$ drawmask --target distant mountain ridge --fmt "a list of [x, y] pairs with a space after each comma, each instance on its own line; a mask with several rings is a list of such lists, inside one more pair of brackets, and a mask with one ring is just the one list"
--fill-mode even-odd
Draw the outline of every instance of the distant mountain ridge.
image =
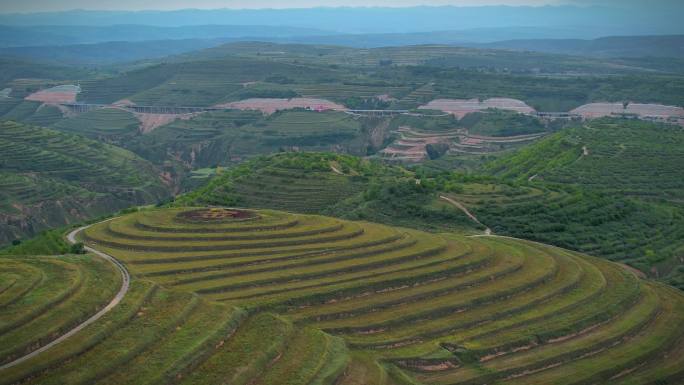
[[[190, 9], [167, 11], [86, 11], [82, 10], [25, 14], [0, 14], [0, 25], [26, 26], [33, 25], [53, 25], [72, 26], [76, 25], [107, 26], [125, 24], [134, 24], [159, 26], [236, 25], [290, 26], [332, 31], [340, 34], [363, 33], [407, 33], [443, 30], [508, 27], [545, 27], [549, 28], [570, 27], [585, 33], [573, 37], [580, 38], [593, 38], [612, 35], [678, 34], [684, 32], [679, 16], [684, 10], [680, 1], [652, 6], [619, 3], [606, 6], [578, 6], [566, 5], [544, 6], [462, 6], [370, 7], [330, 7], [287, 9]], [[542, 35], [537, 37], [560, 37]]]
[[130, 42], [124, 41], [100, 42], [102, 43], [46, 46], [12, 47], [0, 48], [0, 55], [4, 56], [64, 65], [83, 66], [96, 66], [109, 65], [162, 58], [167, 56], [176, 55], [217, 46], [229, 41], [229, 39], [214, 38], [210, 39], [154, 40]]
[[121, 24], [119, 25], [91, 26], [85, 25], [52, 25], [20, 26], [0, 25], [0, 47], [15, 47], [90, 44], [117, 41], [127, 41], [132, 42], [162, 40], [208, 39], [225, 38], [241, 38], [255, 36], [283, 38], [297, 36], [324, 35], [329, 32], [318, 29], [283, 26], [243, 25], [204, 25], [169, 27], [133, 24]]
[[480, 45], [480, 47], [489, 48], [508, 49], [585, 56], [610, 57], [673, 57], [684, 58], [684, 35], [665, 35], [663, 36], [617, 36], [600, 38], [591, 40], [571, 39], [542, 39], [512, 40], [502, 41]]
[[[175, 29], [140, 26], [115, 26], [106, 28], [94, 27], [64, 27], [74, 36], [60, 39], [57, 34], [38, 34], [40, 30], [62, 29], [62, 27], [28, 27], [27, 31], [35, 31], [38, 36], [34, 39], [30, 33], [23, 40], [28, 46], [2, 46], [13, 42], [0, 33], [0, 56], [64, 65], [91, 66], [113, 65], [155, 59], [190, 53], [231, 43], [260, 42], [267, 44], [278, 44], [322, 47], [375, 48], [433, 45], [514, 51], [604, 59], [623, 59], [622, 64], [655, 69], [668, 72], [680, 72], [684, 62], [684, 35], [622, 36], [606, 37], [592, 40], [572, 39], [522, 39], [491, 41], [503, 37], [531, 36], [541, 31], [563, 34], [572, 33], [561, 29], [497, 28], [456, 31], [441, 31], [399, 34], [296, 35], [297, 31], [305, 33], [311, 30], [266, 27], [261, 36], [239, 35], [252, 32], [262, 27], [220, 26], [203, 26]], [[60, 42], [73, 40], [79, 30], [88, 40], [116, 40], [92, 43], [64, 44]], [[116, 34], [117, 29], [128, 30], [125, 34]], [[0, 27], [0, 32], [7, 28], [16, 31], [15, 27]], [[27, 44], [29, 40], [43, 45]], [[135, 32], [141, 32], [136, 36], [129, 36]], [[170, 31], [166, 35], [159, 32]], [[186, 39], [182, 36], [195, 36]]]

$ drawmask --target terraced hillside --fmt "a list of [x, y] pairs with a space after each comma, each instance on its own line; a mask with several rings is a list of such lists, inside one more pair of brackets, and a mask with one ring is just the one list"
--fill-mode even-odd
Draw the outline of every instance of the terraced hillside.
[[120, 273], [113, 265], [101, 259], [83, 255], [64, 257], [0, 257], [0, 264], [0, 306], [2, 313], [0, 320], [0, 366], [8, 363], [37, 350], [60, 337], [104, 307], [117, 292], [121, 283]]
[[19, 59], [3, 55], [0, 59], [0, 68], [3, 68], [0, 72], [0, 89], [5, 87], [16, 88], [13, 90], [14, 96], [21, 97], [25, 96], [24, 91], [15, 87], [14, 80], [19, 79], [28, 80], [33, 82], [37, 81], [55, 83], [69, 79], [82, 78], [87, 78], [94, 75], [94, 71], [90, 71], [75, 67], [63, 66], [28, 60]]
[[280, 153], [270, 156], [257, 158], [232, 169], [224, 170], [207, 184], [194, 191], [176, 198], [175, 205], [228, 205], [244, 207], [276, 209], [302, 213], [313, 213], [432, 230], [462, 230], [468, 232], [477, 232], [477, 226], [460, 211], [439, 200], [432, 189], [426, 184], [417, 184], [414, 173], [397, 166], [389, 166], [373, 161], [346, 155], [327, 153]]
[[343, 104], [351, 98], [391, 97], [394, 108], [413, 108], [437, 98], [482, 99], [503, 97], [521, 99], [539, 111], [569, 111], [591, 101], [624, 101], [655, 102], [671, 105], [682, 105], [682, 79], [680, 75], [647, 70], [622, 64], [587, 62], [585, 58], [546, 55], [545, 59], [536, 54], [501, 51], [492, 51], [443, 46], [392, 47], [373, 49], [364, 49], [250, 42], [240, 42], [166, 59], [162, 62], [114, 75], [88, 79], [80, 82], [84, 92], [79, 94], [79, 101], [91, 103], [111, 103], [126, 99], [141, 105], [208, 106], [256, 97], [287, 98], [299, 96], [330, 99]]
[[519, 52], [508, 50], [500, 50], [469, 48], [450, 45], [433, 44], [388, 46], [384, 44], [380, 47], [370, 49], [345, 47], [350, 42], [343, 40], [335, 45], [280, 44], [263, 42], [237, 42], [211, 48], [185, 56], [196, 57], [204, 59], [214, 59], [231, 55], [253, 58], [260, 58], [283, 63], [302, 62], [372, 68], [379, 66], [421, 66], [474, 68], [481, 69], [490, 68], [517, 73], [531, 72], [529, 68], [535, 68], [547, 73], [579, 72], [595, 74], [641, 72], [646, 69], [638, 66], [619, 66], [609, 62], [565, 55], [557, 55], [534, 52]]
[[298, 83], [313, 84], [311, 77], [312, 71], [316, 71], [317, 76], [335, 76], [334, 71], [323, 67], [312, 68], [304, 65], [275, 63], [270, 61], [247, 59], [235, 57], [226, 57], [219, 60], [190, 60], [179, 62], [169, 62], [127, 72], [119, 76], [88, 81], [81, 83], [82, 90], [78, 100], [93, 103], [111, 103], [125, 99], [141, 105], [184, 106], [208, 106], [244, 98], [244, 94], [246, 83], [282, 79], [298, 80]]
[[200, 190], [178, 198], [178, 204], [200, 201], [206, 204], [230, 204], [256, 208], [260, 207], [307, 213], [319, 213], [334, 205], [340, 201], [359, 193], [364, 189], [369, 176], [380, 173], [384, 169], [381, 165], [348, 156], [320, 153], [283, 153], [274, 156], [259, 158], [241, 165], [217, 177]]
[[[440, 170], [433, 160], [425, 167], [406, 169], [342, 155], [285, 153], [248, 162], [235, 169], [222, 170], [222, 174], [197, 190], [178, 199], [180, 205], [205, 204], [278, 209], [335, 216], [343, 219], [363, 220], [433, 231], [462, 231], [468, 233], [480, 233], [488, 227], [495, 233], [543, 242], [624, 263], [680, 288], [684, 288], [684, 269], [681, 262], [684, 234], [684, 213], [676, 204], [641, 200], [629, 195], [622, 195], [582, 186], [551, 183], [533, 175], [525, 180], [502, 179], [474, 173], [464, 174]], [[443, 196], [456, 201], [479, 220], [474, 222], [460, 207], [442, 198]], [[342, 173], [336, 173], [331, 167], [336, 162], [347, 166], [335, 167]], [[460, 164], [477, 169], [483, 161], [478, 159], [476, 165]], [[304, 188], [304, 181], [315, 184], [315, 188]], [[464, 159], [444, 159], [447, 164]]]
[[156, 169], [149, 163], [127, 151], [74, 135], [66, 134], [57, 131], [11, 122], [1, 122], [0, 127], [0, 215], [0, 244], [29, 235], [34, 234], [43, 229], [97, 216], [136, 204], [154, 203], [167, 196], [168, 187], [164, 185]]
[[49, 126], [57, 122], [63, 118], [63, 114], [58, 107], [51, 105], [46, 105], [39, 102], [12, 98], [0, 98], [0, 120], [7, 121], [12, 120], [40, 126]]
[[684, 171], [681, 166], [684, 155], [684, 131], [677, 126], [628, 120], [603, 119], [593, 121], [586, 124], [565, 130], [535, 145], [497, 161], [488, 166], [489, 171], [507, 177], [526, 179], [536, 175], [538, 179], [561, 184], [577, 184], [606, 192], [624, 194], [648, 200], [663, 200], [681, 204], [684, 200]]
[[[576, 244], [573, 248], [627, 262], [655, 276], [664, 277], [680, 288], [684, 287], [684, 248], [683, 173], [682, 168], [684, 133], [681, 127], [627, 120], [604, 119], [593, 121], [583, 126], [569, 128], [522, 150], [488, 164], [488, 171], [504, 177], [542, 187], [552, 184], [557, 186], [552, 189], [570, 191], [570, 195], [560, 199], [548, 198], [543, 206], [533, 201], [499, 205], [477, 204], [474, 210], [484, 216], [491, 226], [500, 225], [507, 233], [562, 245]], [[479, 200], [483, 203], [489, 197], [481, 196]], [[579, 223], [588, 224], [583, 230]]]
[[[265, 313], [248, 317], [244, 311], [200, 298], [190, 293], [172, 292], [146, 281], [134, 281], [122, 301], [103, 316], [45, 351], [18, 361], [13, 361], [53, 341], [105, 305], [118, 289], [121, 281], [111, 264], [98, 257], [72, 256], [68, 257], [7, 257], [0, 259], [0, 306], [3, 311], [0, 320], [0, 384], [152, 384], [165, 383], [188, 384], [214, 384], [226, 381], [231, 384], [283, 384], [326, 383], [345, 367], [348, 352], [342, 340], [310, 328], [294, 328], [290, 322], [280, 317]], [[307, 365], [300, 365], [300, 359], [306, 360]]]
[[533, 180], [526, 186], [490, 181], [462, 184], [460, 190], [446, 195], [469, 209], [479, 220], [498, 234], [506, 234], [565, 247], [630, 265], [653, 277], [662, 279], [680, 288], [684, 288], [684, 272], [680, 258], [684, 250], [684, 211], [675, 206], [650, 203], [572, 187], [547, 185]]
[[106, 109], [98, 109], [81, 114], [69, 119], [65, 119], [56, 123], [52, 128], [65, 132], [81, 135], [90, 138], [110, 143], [123, 144], [138, 134], [140, 123], [132, 113], [119, 109], [108, 108]]
[[[301, 330], [322, 330], [344, 340], [352, 356], [346, 370], [325, 370], [327, 383], [462, 384], [506, 383], [519, 384], [574, 384], [597, 383], [625, 384], [678, 383], [684, 377], [684, 334], [680, 326], [684, 321], [684, 296], [674, 289], [642, 279], [617, 264], [544, 245], [506, 238], [441, 235], [362, 222], [350, 222], [326, 217], [288, 214], [276, 211], [251, 211], [217, 208], [179, 208], [143, 211], [91, 226], [82, 235], [85, 242], [126, 262], [134, 277], [148, 279], [181, 292], [194, 292], [210, 300], [256, 312], [268, 310], [279, 313]], [[297, 353], [330, 358], [330, 354], [315, 354], [318, 344], [309, 344]], [[269, 371], [261, 383], [275, 383]], [[200, 367], [218, 364], [210, 360]]]
[[160, 163], [171, 157], [195, 168], [209, 167], [241, 160], [258, 155], [274, 153], [278, 151], [296, 149], [312, 151], [340, 151], [358, 154], [365, 154], [369, 133], [364, 129], [363, 120], [338, 112], [290, 111], [276, 113], [265, 117], [260, 112], [231, 110], [218, 112], [203, 113], [189, 120], [179, 120], [158, 128], [123, 145], [147, 159]]
[[463, 128], [456, 128], [449, 131], [431, 131], [417, 130], [407, 126], [398, 128], [394, 134], [399, 136], [389, 145], [383, 149], [379, 153], [382, 158], [393, 161], [421, 163], [426, 161], [439, 159], [446, 155], [442, 163], [451, 164], [451, 168], [464, 169], [460, 164], [465, 161], [471, 161], [475, 162], [480, 158], [480, 164], [484, 163], [482, 157], [491, 158], [513, 151], [536, 141], [545, 135], [544, 131], [532, 134], [527, 134], [508, 136], [484, 136], [471, 133], [471, 130]]

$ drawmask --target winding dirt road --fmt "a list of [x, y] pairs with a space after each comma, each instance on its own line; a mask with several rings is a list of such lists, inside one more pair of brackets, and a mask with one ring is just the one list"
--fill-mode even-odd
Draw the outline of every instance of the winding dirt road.
[[[32, 358], [46, 351], [77, 333], [92, 323], [98, 320], [112, 309], [118, 305], [124, 297], [128, 291], [130, 286], [130, 276], [125, 266], [113, 257], [105, 253], [96, 250], [85, 245], [85, 250], [102, 258], [113, 264], [121, 273], [122, 279], [122, 284], [120, 290], [115, 296], [105, 307], [82, 323], [78, 325], [66, 333], [56, 339], [36, 350], [9, 363], [0, 366], [0, 371], [12, 367]], [[76, 235], [91, 225], [81, 227], [70, 232], [67, 236], [67, 240], [73, 244], [77, 243]]]
[[492, 230], [477, 219], [477, 217], [470, 212], [464, 205], [444, 195], [440, 195], [440, 199], [442, 199], [448, 202], [462, 211], [473, 221], [482, 226], [485, 227], [484, 235], [492, 235]]

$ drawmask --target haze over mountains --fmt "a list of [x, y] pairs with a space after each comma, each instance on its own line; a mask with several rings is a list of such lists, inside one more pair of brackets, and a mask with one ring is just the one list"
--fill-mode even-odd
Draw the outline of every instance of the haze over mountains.
[[549, 53], [612, 58], [661, 57], [680, 58], [684, 56], [684, 28], [676, 16], [683, 6], [670, 2], [646, 8], [628, 4], [581, 6], [503, 6], [457, 7], [453, 6], [389, 8], [329, 7], [293, 9], [187, 9], [168, 11], [104, 11], [82, 10], [36, 13], [0, 13], [0, 55], [64, 64], [106, 65], [158, 58], [239, 41], [250, 41], [347, 46], [358, 48], [435, 44], [545, 52]]

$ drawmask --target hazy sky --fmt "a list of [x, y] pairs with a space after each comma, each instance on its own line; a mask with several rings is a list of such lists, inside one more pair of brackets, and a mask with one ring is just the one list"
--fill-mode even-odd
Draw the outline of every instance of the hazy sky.
[[421, 5], [429, 5], [436, 6], [443, 5], [466, 6], [491, 5], [532, 5], [536, 6], [575, 3], [593, 4], [600, 3], [614, 3], [610, 0], [290, 0], [286, 1], [278, 0], [155, 0], [118, 0], [114, 1], [90, 0], [0, 0], [0, 13], [21, 12], [35, 12], [56, 11], [78, 9], [107, 10], [167, 10], [193, 8], [204, 9], [229, 8], [293, 8], [326, 6], [330, 7], [347, 6], [390, 6], [397, 7]]

